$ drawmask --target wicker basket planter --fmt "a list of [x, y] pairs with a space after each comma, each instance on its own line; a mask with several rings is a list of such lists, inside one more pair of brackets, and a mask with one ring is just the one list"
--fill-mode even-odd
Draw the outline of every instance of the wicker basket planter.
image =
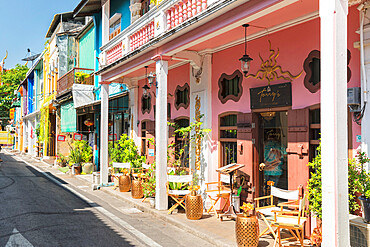
[[237, 244], [240, 247], [257, 247], [259, 242], [259, 227], [258, 220], [256, 216], [243, 216], [242, 214], [237, 216], [235, 228]]
[[195, 195], [188, 194], [186, 197], [185, 203], [186, 215], [188, 219], [193, 220], [197, 220], [202, 218], [203, 212], [203, 203], [202, 196], [197, 194]]
[[119, 186], [120, 192], [129, 192], [131, 187], [131, 180], [130, 176], [126, 175], [123, 175], [119, 177]]
[[131, 194], [132, 198], [137, 199], [143, 198], [144, 195], [143, 194], [142, 184], [141, 180], [133, 180], [132, 183], [131, 190]]

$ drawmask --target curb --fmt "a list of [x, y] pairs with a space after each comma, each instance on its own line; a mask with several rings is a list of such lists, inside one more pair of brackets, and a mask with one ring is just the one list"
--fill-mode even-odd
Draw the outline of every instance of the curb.
[[[214, 246], [225, 247], [235, 246], [224, 242], [223, 239], [216, 235], [212, 236], [201, 231], [199, 231], [192, 227], [168, 216], [162, 214], [157, 210], [144, 205], [141, 200], [135, 201], [135, 199], [127, 198], [124, 196], [119, 195], [119, 192], [112, 191], [111, 187], [104, 188], [99, 189], [103, 192], [123, 201], [128, 204], [144, 212], [148, 213], [161, 220], [179, 228], [204, 240], [214, 245]], [[30, 156], [34, 161], [38, 161], [44, 164], [49, 166], [50, 169], [55, 167], [46, 162]], [[86, 179], [80, 178], [77, 176], [75, 176], [78, 180], [88, 182]], [[58, 177], [57, 175], [53, 173], [54, 176]], [[11, 154], [8, 150], [7, 154]], [[41, 171], [45, 169], [39, 168]], [[74, 187], [76, 186], [70, 185]]]
[[158, 210], [150, 208], [146, 206], [144, 206], [141, 202], [137, 202], [132, 199], [127, 198], [123, 196], [121, 196], [114, 192], [106, 189], [107, 188], [102, 188], [104, 189], [99, 189], [102, 191], [113, 196], [142, 211], [150, 214], [154, 216], [159, 219], [171, 224], [185, 231], [205, 240], [210, 243], [216, 246], [223, 247], [227, 247], [234, 246], [236, 245], [230, 245], [226, 243], [216, 235], [212, 236], [209, 235], [195, 229], [177, 220], [165, 215], [161, 214]]

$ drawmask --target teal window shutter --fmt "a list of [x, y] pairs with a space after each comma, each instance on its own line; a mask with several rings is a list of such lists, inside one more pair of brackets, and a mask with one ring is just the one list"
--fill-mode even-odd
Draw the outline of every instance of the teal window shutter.
[[61, 106], [61, 132], [76, 132], [77, 121], [76, 120], [76, 110], [74, 107], [73, 101], [71, 101], [62, 105]]

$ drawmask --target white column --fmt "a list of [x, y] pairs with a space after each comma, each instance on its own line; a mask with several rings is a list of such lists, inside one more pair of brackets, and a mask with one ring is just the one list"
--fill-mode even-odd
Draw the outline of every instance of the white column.
[[156, 78], [158, 86], [156, 96], [156, 112], [155, 116], [156, 126], [155, 125], [156, 131], [155, 139], [156, 143], [156, 198], [155, 205], [157, 210], [164, 210], [168, 209], [168, 199], [166, 190], [167, 172], [167, 146], [168, 138], [167, 115], [167, 85], [168, 65], [168, 61], [164, 61], [162, 58], [157, 58], [156, 63]]
[[102, 7], [102, 45], [105, 45], [109, 40], [109, 28], [110, 10], [110, 0], [107, 0], [105, 4]]
[[105, 82], [99, 82], [102, 84], [101, 87], [101, 95], [100, 93], [101, 101], [101, 113], [100, 136], [100, 180], [101, 184], [108, 183], [108, 120], [109, 100], [108, 102], [109, 96], [109, 83]]
[[348, 180], [347, 119], [347, 101], [345, 100], [347, 95], [347, 25], [348, 3], [346, 0], [320, 0], [321, 34], [321, 115], [322, 170], [322, 188], [323, 242], [322, 246], [326, 247], [337, 246], [350, 246], [349, 241]]
[[[189, 70], [190, 76], [190, 121], [193, 122], [195, 117], [195, 113], [196, 95], [200, 98], [201, 107], [199, 112], [205, 116], [201, 119], [203, 123], [202, 128], [212, 129], [212, 109], [211, 105], [212, 83], [212, 54], [206, 54], [201, 60], [203, 59], [203, 63], [198, 65], [202, 67], [202, 73], [198, 84], [196, 79], [193, 75], [193, 69], [191, 65]], [[201, 153], [202, 167], [199, 178], [201, 179], [202, 187], [205, 191], [205, 182], [213, 181], [217, 181], [218, 175], [216, 171], [218, 167], [217, 157], [218, 158], [217, 152], [214, 152], [212, 157], [210, 135], [205, 137], [203, 141]], [[191, 146], [190, 160], [191, 168], [194, 169], [195, 167], [195, 149]]]
[[[360, 10], [360, 40], [363, 39], [363, 43], [362, 48], [363, 46], [363, 52], [361, 52], [361, 81], [362, 79], [361, 88], [361, 96], [362, 102], [361, 106], [362, 108], [366, 105], [363, 117], [361, 121], [361, 151], [369, 154], [370, 130], [369, 132], [370, 118], [370, 108], [368, 104], [368, 93], [370, 86], [370, 47], [363, 45], [370, 42], [370, 31], [363, 28], [363, 35], [361, 35], [361, 25], [363, 24], [365, 28], [370, 22], [369, 20], [370, 14], [366, 9], [364, 10]], [[370, 167], [368, 165], [368, 172]]]
[[137, 81], [135, 84], [134, 82], [130, 88], [129, 87], [129, 92], [130, 108], [131, 112], [130, 127], [130, 136], [134, 141], [137, 147], [140, 147], [141, 143], [139, 137], [137, 121], [138, 121], [138, 90]]

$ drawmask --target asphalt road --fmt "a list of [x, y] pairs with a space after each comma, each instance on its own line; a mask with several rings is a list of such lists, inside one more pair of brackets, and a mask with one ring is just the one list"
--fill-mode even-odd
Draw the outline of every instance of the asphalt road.
[[[67, 176], [61, 180], [48, 172], [47, 176], [12, 155], [0, 153], [0, 157], [3, 161], [0, 166], [0, 247], [22, 246], [100, 246], [212, 246], [207, 242], [169, 224], [128, 206], [121, 201], [115, 199], [103, 192], [91, 192], [89, 186], [73, 185], [73, 177]], [[29, 158], [23, 157], [29, 162], [41, 167], [44, 165]], [[67, 186], [76, 192], [80, 197], [70, 191]], [[81, 196], [86, 200], [81, 200]]]

